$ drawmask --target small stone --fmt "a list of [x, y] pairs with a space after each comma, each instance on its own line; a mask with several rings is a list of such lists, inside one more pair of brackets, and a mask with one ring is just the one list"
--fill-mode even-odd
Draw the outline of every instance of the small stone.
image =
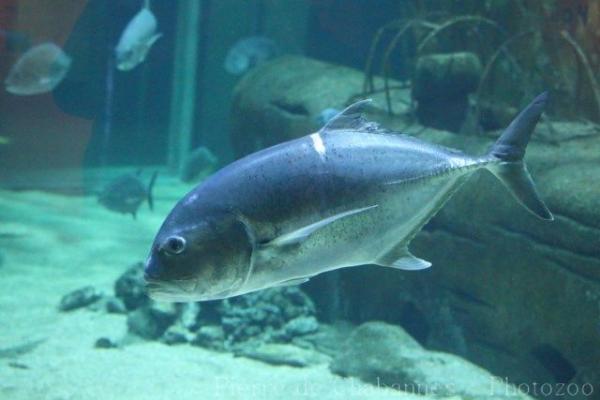
[[293, 337], [300, 336], [308, 334], [315, 332], [319, 329], [319, 324], [314, 316], [302, 316], [293, 319], [287, 322], [284, 327], [284, 331], [289, 337]]
[[200, 328], [197, 332], [195, 337], [192, 342], [192, 344], [199, 346], [218, 350], [223, 349], [225, 336], [224, 332], [222, 327], [217, 325], [208, 325]]
[[173, 345], [187, 343], [193, 340], [193, 334], [189, 332], [186, 328], [180, 325], [172, 325], [166, 330], [162, 336], [161, 340], [165, 343], [169, 345]]
[[59, 311], [69, 311], [88, 306], [89, 305], [99, 300], [102, 296], [94, 287], [90, 286], [85, 287], [69, 293], [62, 298], [59, 305]]
[[415, 67], [415, 75], [413, 81], [413, 96], [419, 101], [434, 99], [438, 97], [450, 98], [463, 97], [477, 89], [481, 75], [483, 69], [479, 58], [476, 54], [469, 52], [459, 52], [455, 53], [430, 54], [419, 57]]
[[115, 297], [111, 297], [106, 300], [105, 306], [108, 313], [125, 314], [127, 313], [127, 309], [125, 305], [121, 299]]
[[326, 363], [330, 361], [329, 357], [320, 353], [288, 344], [265, 343], [257, 345], [254, 343], [249, 343], [241, 349], [236, 354], [246, 357], [258, 360], [273, 365], [287, 365], [297, 367], [303, 367]]
[[128, 310], [133, 310], [149, 303], [149, 299], [146, 294], [145, 285], [143, 275], [143, 263], [139, 262], [127, 269], [117, 280], [114, 287], [115, 295], [122, 300]]
[[139, 308], [129, 314], [127, 320], [128, 328], [130, 332], [147, 339], [159, 339], [168, 328], [175, 320], [177, 316], [175, 309], [172, 305], [164, 303], [152, 303], [148, 306]]
[[179, 320], [182, 326], [191, 331], [196, 331], [199, 327], [199, 321], [200, 317], [201, 307], [199, 303], [185, 303], [180, 306], [180, 313]]
[[94, 345], [94, 347], [100, 349], [104, 349], [117, 348], [118, 346], [114, 341], [109, 338], [104, 337], [100, 337], [102, 338], [97, 339]]

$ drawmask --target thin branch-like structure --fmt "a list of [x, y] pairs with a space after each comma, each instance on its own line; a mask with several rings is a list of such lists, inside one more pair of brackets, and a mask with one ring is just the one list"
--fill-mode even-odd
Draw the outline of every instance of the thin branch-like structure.
[[384, 54], [382, 65], [382, 73], [384, 80], [384, 87], [386, 98], [387, 109], [389, 114], [393, 114], [391, 102], [391, 98], [389, 82], [390, 66], [389, 60], [393, 51], [402, 38], [404, 34], [416, 24], [422, 24], [422, 20], [415, 19], [409, 21], [404, 24], [391, 41], [386, 50]]
[[567, 31], [563, 30], [560, 33], [561, 37], [572, 47], [576, 54], [580, 62], [584, 68], [589, 81], [592, 88], [593, 94], [597, 107], [597, 114], [600, 119], [600, 88], [596, 79], [594, 73], [590, 64], [588, 58], [583, 50], [579, 45]]
[[493, 28], [499, 32], [505, 35], [505, 31], [499, 24], [492, 20], [482, 17], [474, 15], [467, 15], [465, 16], [459, 16], [451, 19], [439, 25], [422, 40], [417, 49], [417, 54], [422, 53], [425, 47], [437, 36], [442, 32], [446, 30], [451, 28], [456, 25], [466, 23], [482, 23], [487, 25]]
[[[491, 57], [489, 61], [486, 64], [483, 70], [476, 93], [476, 103], [475, 116], [479, 121], [481, 109], [480, 111], [481, 98], [484, 86], [487, 80], [491, 73], [496, 62], [501, 54], [510, 55], [508, 50], [508, 46], [514, 42], [528, 35], [533, 33], [533, 31], [525, 31], [517, 34], [509, 38], [501, 44]], [[516, 60], [512, 59], [513, 63], [517, 64]]]
[[373, 65], [376, 52], [378, 46], [384, 33], [391, 30], [395, 29], [403, 25], [407, 20], [402, 19], [400, 20], [396, 20], [389, 23], [378, 29], [371, 44], [367, 58], [365, 69], [365, 75], [363, 83], [363, 94], [374, 91], [373, 72]]

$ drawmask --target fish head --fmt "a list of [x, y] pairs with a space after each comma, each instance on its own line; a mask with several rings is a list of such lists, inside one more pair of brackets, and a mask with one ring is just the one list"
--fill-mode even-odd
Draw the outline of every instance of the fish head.
[[119, 70], [123, 71], [127, 71], [131, 70], [144, 61], [149, 50], [152, 46], [163, 34], [156, 33], [157, 25], [157, 21], [152, 12], [143, 7], [128, 24], [123, 32], [115, 49], [116, 65]]
[[141, 62], [139, 52], [138, 46], [122, 46], [116, 48], [115, 52], [116, 60], [116, 65], [119, 70], [123, 71], [127, 71], [131, 70], [137, 66]]
[[250, 270], [252, 251], [252, 242], [245, 226], [233, 213], [219, 213], [200, 219], [197, 223], [180, 226], [178, 222], [191, 220], [177, 215], [177, 209], [165, 221], [156, 237], [145, 267], [145, 279], [149, 296], [155, 300], [180, 302], [212, 300], [230, 297], [244, 284]]

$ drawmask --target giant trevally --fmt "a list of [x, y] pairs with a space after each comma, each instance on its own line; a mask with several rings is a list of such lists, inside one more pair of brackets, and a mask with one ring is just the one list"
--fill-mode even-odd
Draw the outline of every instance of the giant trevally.
[[127, 25], [123, 32], [115, 49], [117, 69], [124, 71], [131, 70], [144, 61], [151, 47], [163, 35], [157, 32], [157, 22], [156, 18], [150, 9], [150, 0], [144, 0], [142, 8], [132, 19]]
[[362, 117], [360, 111], [368, 101], [361, 101], [347, 108], [316, 133], [271, 147], [240, 159], [217, 172], [181, 199], [167, 217], [156, 236], [146, 263], [145, 274], [149, 295], [157, 300], [176, 301], [197, 301], [221, 299], [275, 286], [301, 283], [320, 273], [340, 268], [368, 264], [408, 270], [417, 270], [429, 267], [430, 263], [411, 254], [407, 246], [417, 233], [445, 204], [473, 172], [483, 168], [493, 173], [525, 208], [541, 219], [552, 220], [553, 216], [539, 197], [523, 160], [527, 144], [548, 98], [544, 92], [519, 114], [485, 155], [473, 156], [408, 136], [391, 133]]

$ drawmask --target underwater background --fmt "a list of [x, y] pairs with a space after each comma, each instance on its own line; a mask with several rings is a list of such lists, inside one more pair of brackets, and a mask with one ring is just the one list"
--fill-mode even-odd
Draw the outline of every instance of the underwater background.
[[[593, 0], [87, 0], [4, 0], [0, 2], [0, 75], [5, 85], [0, 94], [0, 399], [279, 399], [283, 398], [354, 399], [464, 399], [547, 398], [600, 399], [600, 36], [600, 2]], [[392, 130], [473, 154], [482, 154], [535, 96], [547, 90], [550, 100], [529, 144], [526, 160], [539, 192], [556, 219], [543, 222], [526, 212], [488, 172], [476, 173], [417, 235], [409, 248], [434, 266], [418, 272], [368, 265], [326, 272], [301, 285], [275, 287], [224, 300], [172, 304], [149, 299], [144, 284], [144, 263], [160, 225], [178, 200], [220, 168], [260, 149], [316, 132], [341, 110], [360, 99], [372, 98], [367, 117]]]

